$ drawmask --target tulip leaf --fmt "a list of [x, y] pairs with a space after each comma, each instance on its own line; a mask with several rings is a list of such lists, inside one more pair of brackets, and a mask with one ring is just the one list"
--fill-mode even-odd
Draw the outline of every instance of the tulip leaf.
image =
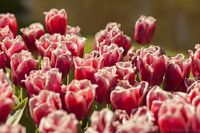
[[7, 119], [6, 124], [11, 125], [17, 125], [19, 122], [22, 116], [28, 101], [28, 98], [24, 99], [21, 103], [14, 107]]

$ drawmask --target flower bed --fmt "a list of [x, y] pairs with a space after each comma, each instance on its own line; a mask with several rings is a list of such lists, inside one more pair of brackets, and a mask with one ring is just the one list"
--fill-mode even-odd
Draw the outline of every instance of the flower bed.
[[[45, 24], [48, 34], [41, 23], [34, 23], [26, 28], [22, 28], [23, 38], [17, 34], [17, 22], [15, 16], [9, 13], [0, 15], [0, 104], [0, 133], [30, 133], [34, 132], [49, 133], [55, 132], [60, 133], [74, 133], [78, 132], [93, 133], [155, 133], [159, 132], [166, 133], [174, 133], [183, 132], [200, 133], [200, 83], [199, 79], [200, 71], [200, 44], [195, 45], [196, 52], [189, 50], [189, 58], [185, 59], [183, 54], [178, 54], [174, 57], [167, 55], [161, 47], [152, 45], [145, 48], [144, 45], [148, 45], [153, 38], [156, 28], [156, 20], [152, 17], [141, 16], [135, 24], [135, 41], [143, 47], [137, 50], [131, 45], [131, 38], [124, 34], [121, 29], [121, 25], [116, 23], [108, 23], [105, 28], [97, 33], [94, 38], [93, 51], [84, 55], [86, 38], [81, 35], [79, 27], [74, 27], [67, 25], [67, 15], [64, 9], [60, 10], [52, 9], [48, 12], [45, 12]], [[191, 72], [194, 78], [189, 78]]]

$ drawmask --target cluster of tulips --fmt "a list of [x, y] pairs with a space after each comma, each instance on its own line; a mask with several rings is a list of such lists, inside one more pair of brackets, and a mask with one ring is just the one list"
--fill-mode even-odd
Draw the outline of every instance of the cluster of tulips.
[[[82, 37], [79, 27], [74, 27], [67, 25], [67, 15], [64, 9], [60, 10], [52, 9], [48, 12], [45, 12], [45, 23], [48, 34], [41, 23], [34, 23], [26, 28], [22, 28], [23, 38], [17, 34], [17, 22], [15, 16], [9, 13], [5, 14], [0, 14], [0, 117], [0, 133], [20, 133], [31, 132], [34, 128], [34, 132], [47, 133], [75, 133], [79, 132], [92, 133], [155, 133], [159, 132], [166, 133], [200, 133], [200, 81], [198, 80], [200, 76], [200, 45], [195, 45], [196, 51], [189, 51], [190, 59], [184, 59], [184, 54], [179, 54], [175, 57], [167, 55], [161, 47], [152, 45], [146, 48], [142, 47], [137, 50], [131, 47], [131, 39], [121, 31], [121, 25], [116, 23], [108, 23], [106, 27], [95, 35], [93, 47], [93, 51], [83, 56], [86, 38]], [[135, 41], [141, 45], [145, 45], [150, 43], [155, 32], [156, 26], [156, 20], [152, 17], [141, 16], [135, 24]], [[19, 113], [22, 109], [23, 102], [28, 99], [28, 104], [20, 116]], [[189, 78], [191, 70], [194, 78]], [[31, 119], [35, 123], [31, 125]]]

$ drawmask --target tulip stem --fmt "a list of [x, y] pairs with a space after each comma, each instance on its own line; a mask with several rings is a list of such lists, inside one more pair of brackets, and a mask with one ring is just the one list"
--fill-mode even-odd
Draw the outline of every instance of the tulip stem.
[[69, 72], [69, 74], [67, 76], [67, 84], [68, 86], [70, 82], [74, 79], [75, 79], [75, 68], [72, 68]]
[[87, 126], [88, 118], [86, 118], [82, 120], [81, 130], [82, 129], [83, 129]]
[[136, 81], [138, 82], [142, 81], [140, 80], [139, 71], [136, 75]]
[[29, 96], [28, 92], [26, 88], [21, 88], [21, 101], [22, 101], [27, 97]]

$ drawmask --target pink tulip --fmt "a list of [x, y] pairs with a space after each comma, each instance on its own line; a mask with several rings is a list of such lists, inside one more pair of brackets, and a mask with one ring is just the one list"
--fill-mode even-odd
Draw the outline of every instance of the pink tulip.
[[102, 60], [101, 62], [103, 67], [110, 66], [116, 65], [115, 64], [115, 63], [123, 60], [123, 50], [124, 52], [123, 48], [117, 46], [117, 45], [113, 43], [109, 45], [110, 46], [105, 45], [99, 48], [99, 57], [103, 59]]
[[62, 108], [62, 103], [60, 99], [60, 95], [57, 93], [51, 91], [43, 90], [38, 94], [40, 95], [35, 96], [31, 98], [30, 97], [29, 104], [30, 113], [33, 119], [38, 126], [42, 118], [47, 116], [49, 114], [57, 110], [63, 109]]
[[154, 88], [153, 86], [149, 92], [148, 92], [146, 101], [148, 109], [149, 108], [153, 113], [156, 121], [157, 123], [158, 117], [158, 112], [160, 108], [161, 104], [162, 106], [163, 101], [165, 101], [169, 99], [173, 99], [174, 97], [174, 95], [161, 89], [159, 86], [154, 86]]
[[25, 52], [24, 50], [19, 53], [15, 53], [11, 58], [10, 64], [11, 66], [11, 78], [13, 82], [16, 86], [21, 86], [19, 87], [25, 88], [25, 86], [24, 82], [22, 82], [25, 78], [26, 74], [28, 76], [32, 70], [36, 70], [37, 68], [37, 62], [32, 56], [30, 52], [26, 51]]
[[3, 28], [0, 28], [0, 42], [3, 41], [6, 37], [10, 37], [8, 38], [12, 39], [14, 38], [14, 36], [12, 32], [9, 28], [9, 26], [7, 26]]
[[99, 102], [100, 103], [110, 103], [110, 95], [111, 91], [116, 84], [116, 67], [114, 66], [110, 67], [105, 67], [101, 69], [98, 70], [94, 75], [95, 80], [95, 84], [99, 85], [98, 86], [96, 89], [95, 100]]
[[120, 80], [128, 80], [131, 85], [134, 85], [135, 83], [135, 75], [136, 67], [133, 67], [131, 63], [132, 62], [118, 62], [116, 63], [117, 73], [116, 71], [117, 75], [117, 79]]
[[36, 39], [39, 39], [43, 34], [44, 36], [45, 32], [43, 25], [40, 23], [32, 23], [29, 27], [20, 29], [23, 34], [23, 37], [27, 47], [30, 51], [34, 53], [35, 52], [37, 52], [37, 47], [36, 49], [35, 43]]
[[123, 34], [122, 30], [121, 32], [120, 24], [114, 23], [108, 23], [105, 29], [103, 30], [102, 30], [95, 35], [94, 42], [94, 50], [98, 50], [101, 46], [108, 45], [112, 44], [110, 43], [115, 43], [118, 47], [122, 47], [124, 50], [124, 55], [125, 55], [130, 47], [131, 43], [131, 41], [130, 37], [127, 36]]
[[85, 79], [86, 80], [79, 80], [81, 81], [75, 80], [74, 80], [65, 88], [62, 90], [66, 93], [65, 98], [65, 103], [67, 111], [67, 112], [75, 114], [78, 120], [80, 120], [84, 118], [88, 117], [89, 114], [91, 110], [92, 104], [94, 100], [95, 94], [95, 90], [97, 87], [97, 85], [91, 84], [91, 82], [90, 81]]
[[111, 110], [105, 108], [103, 109], [102, 110], [98, 112], [99, 111], [94, 111], [91, 117], [91, 127], [89, 127], [86, 131], [86, 133], [107, 133], [105, 132], [111, 133], [115, 133], [112, 130], [112, 125], [114, 114]]
[[56, 111], [55, 111], [47, 115], [47, 117], [43, 117], [41, 120], [40, 124], [39, 125], [39, 131], [42, 133], [47, 133], [58, 132], [62, 133], [61, 132], [71, 133], [75, 133], [79, 132], [77, 130], [77, 126], [78, 122], [74, 114], [68, 114], [64, 111], [60, 110]]
[[[146, 82], [143, 82], [136, 84], [133, 86], [126, 84], [128, 83], [121, 84], [123, 83], [118, 83], [118, 84], [114, 90], [112, 91], [110, 96], [111, 102], [114, 108], [115, 109], [119, 109], [124, 110], [129, 114], [131, 113], [132, 109], [136, 108], [142, 105], [144, 99], [145, 99], [144, 97], [148, 90], [148, 83]], [[123, 82], [129, 82], [127, 81], [120, 81]], [[120, 85], [122, 86], [119, 86]]]
[[185, 91], [187, 90], [183, 90], [184, 83], [184, 79], [189, 77], [190, 73], [191, 61], [190, 59], [185, 60], [184, 57], [184, 55], [180, 54], [179, 54], [175, 57], [170, 58], [172, 59], [168, 59], [166, 67], [166, 71], [164, 83], [164, 89], [168, 91]]
[[6, 75], [2, 69], [0, 69], [0, 104], [1, 102], [0, 107], [0, 123], [3, 122], [5, 122], [9, 114], [14, 106], [15, 102], [14, 104], [14, 99], [13, 90], [11, 84], [9, 80], [6, 76]]
[[19, 124], [14, 126], [15, 125], [9, 125], [4, 124], [0, 125], [0, 132], [3, 133], [26, 133], [26, 128]]
[[[37, 70], [31, 71], [29, 76], [27, 76], [24, 82], [25, 82], [26, 87], [28, 90], [30, 96], [37, 95], [43, 90], [47, 90], [59, 93], [61, 93], [61, 82], [62, 78], [61, 74], [57, 68], [49, 68], [51, 67], [46, 64], [45, 66], [44, 63], [48, 63], [43, 61], [42, 64], [42, 70]], [[49, 61], [48, 58], [43, 58], [47, 61]]]
[[68, 24], [66, 30], [65, 34], [75, 34], [81, 37], [81, 35], [80, 30], [81, 30], [79, 26], [73, 27], [69, 25]]
[[17, 36], [17, 37], [12, 39], [8, 37], [7, 37], [1, 42], [0, 43], [0, 44], [2, 48], [2, 50], [5, 54], [7, 62], [6, 61], [7, 67], [10, 67], [10, 62], [11, 56], [15, 54], [15, 53], [19, 53], [23, 50], [27, 50], [27, 49], [25, 45], [21, 36]]
[[198, 78], [199, 76], [200, 78], [200, 66], [199, 68], [200, 60], [200, 45], [198, 44], [196, 44], [195, 47], [196, 50], [194, 54], [193, 55], [193, 51], [189, 50], [190, 56], [191, 60], [192, 58], [191, 69], [193, 76]]
[[135, 41], [140, 44], [145, 45], [143, 44], [147, 44], [151, 42], [155, 32], [156, 28], [156, 19], [152, 17], [151, 16], [147, 17], [143, 15], [141, 15], [139, 19], [136, 21], [135, 28]]
[[0, 28], [5, 28], [3, 27], [9, 26], [9, 27], [12, 32], [15, 38], [17, 35], [17, 30], [18, 26], [17, 25], [17, 21], [14, 14], [7, 13], [5, 14], [0, 14]]
[[186, 132], [196, 132], [197, 128], [193, 129], [196, 123], [195, 116], [195, 111], [194, 107], [189, 104], [185, 103], [186, 102], [179, 100], [175, 99], [173, 100], [169, 100], [163, 103], [161, 107], [160, 108], [158, 115], [158, 122], [160, 129], [162, 133], [169, 133]]
[[65, 9], [58, 10], [54, 8], [52, 9], [48, 12], [43, 13], [45, 14], [45, 23], [47, 30], [50, 34], [57, 33], [59, 33], [63, 35], [65, 34], [67, 23], [67, 15]]

